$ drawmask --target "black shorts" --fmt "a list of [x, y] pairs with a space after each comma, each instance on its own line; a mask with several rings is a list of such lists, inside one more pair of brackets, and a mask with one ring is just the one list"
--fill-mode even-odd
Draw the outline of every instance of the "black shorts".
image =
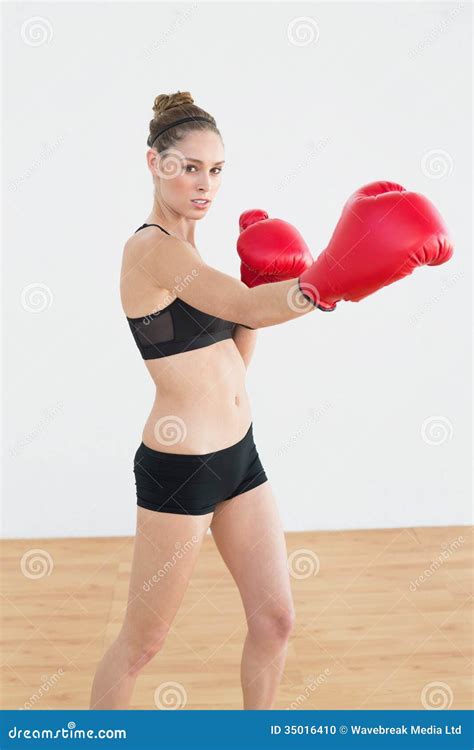
[[245, 436], [232, 446], [208, 454], [184, 454], [163, 452], [152, 449], [142, 442], [136, 452], [134, 460], [134, 471], [138, 505], [150, 510], [181, 514], [200, 515], [212, 512], [218, 502], [232, 498], [249, 490], [267, 481], [267, 477], [260, 461], [253, 437], [253, 427], [252, 422]]

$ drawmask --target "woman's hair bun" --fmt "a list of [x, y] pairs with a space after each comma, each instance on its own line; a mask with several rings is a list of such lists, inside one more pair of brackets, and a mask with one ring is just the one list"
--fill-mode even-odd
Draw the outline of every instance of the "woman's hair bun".
[[170, 94], [161, 94], [155, 97], [153, 108], [154, 114], [149, 123], [149, 134], [147, 138], [147, 145], [151, 148], [156, 148], [158, 153], [170, 148], [174, 148], [190, 133], [196, 131], [210, 130], [220, 136], [215, 120], [207, 111], [196, 105], [189, 91], [178, 91]]
[[160, 115], [164, 112], [172, 108], [188, 104], [193, 104], [194, 102], [190, 92], [181, 92], [179, 91], [172, 94], [161, 94], [156, 97], [154, 102], [153, 109], [156, 115]]

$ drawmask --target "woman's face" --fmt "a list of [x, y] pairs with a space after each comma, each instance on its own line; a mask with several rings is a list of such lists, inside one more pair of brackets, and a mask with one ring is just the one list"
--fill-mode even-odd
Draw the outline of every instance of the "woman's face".
[[[187, 218], [198, 220], [206, 215], [216, 195], [221, 183], [221, 174], [224, 164], [224, 149], [221, 139], [216, 133], [209, 131], [191, 132], [174, 148], [159, 154], [154, 162], [157, 190], [162, 203], [178, 214]], [[200, 205], [193, 202], [194, 199], [205, 199], [209, 202]]]

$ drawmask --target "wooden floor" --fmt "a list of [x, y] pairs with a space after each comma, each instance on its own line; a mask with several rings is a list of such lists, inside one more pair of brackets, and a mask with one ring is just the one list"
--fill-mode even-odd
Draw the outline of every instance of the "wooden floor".
[[[287, 663], [274, 709], [413, 709], [441, 707], [460, 709], [472, 708], [472, 531], [469, 526], [336, 532], [287, 533], [287, 540], [297, 621], [289, 646]], [[127, 538], [4, 540], [3, 544], [2, 627], [2, 709], [30, 708], [43, 709], [88, 708], [90, 687], [97, 662], [120, 628], [127, 596], [133, 538]], [[239, 594], [210, 536], [206, 537], [193, 577], [164, 648], [140, 674], [130, 708], [156, 710], [155, 691], [168, 681], [184, 686], [187, 709], [242, 709], [239, 666], [246, 626]]]

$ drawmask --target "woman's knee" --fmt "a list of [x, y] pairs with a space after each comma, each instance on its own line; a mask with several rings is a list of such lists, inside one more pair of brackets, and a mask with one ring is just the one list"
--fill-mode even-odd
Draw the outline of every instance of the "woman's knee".
[[163, 648], [169, 628], [165, 629], [161, 628], [148, 633], [141, 634], [122, 631], [117, 640], [117, 644], [125, 661], [128, 673], [133, 675], [137, 673], [152, 660], [157, 653]]
[[292, 605], [285, 608], [277, 608], [256, 612], [253, 616], [249, 617], [247, 622], [249, 631], [253, 636], [273, 640], [285, 640], [290, 636], [295, 624], [295, 613]]

